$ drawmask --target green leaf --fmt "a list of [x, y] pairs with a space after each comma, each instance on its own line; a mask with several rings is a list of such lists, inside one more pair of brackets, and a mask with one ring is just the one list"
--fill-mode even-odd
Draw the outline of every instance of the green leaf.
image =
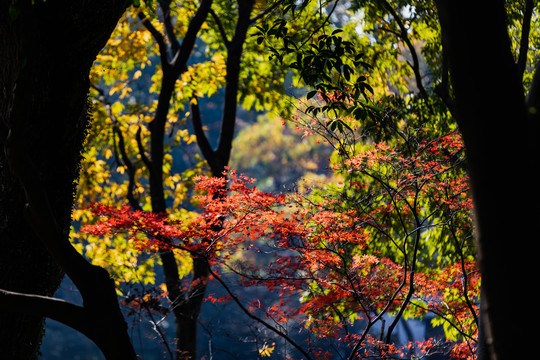
[[318, 92], [317, 90], [315, 90], [308, 92], [308, 93], [306, 97], [308, 99], [310, 99], [314, 97]]

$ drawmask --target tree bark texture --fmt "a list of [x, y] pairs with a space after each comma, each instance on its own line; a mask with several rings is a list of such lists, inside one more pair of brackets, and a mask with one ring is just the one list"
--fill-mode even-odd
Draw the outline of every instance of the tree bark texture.
[[533, 169], [537, 167], [539, 153], [538, 140], [538, 120], [529, 115], [533, 109], [527, 104], [517, 63], [511, 50], [505, 17], [504, 1], [474, 2], [447, 0], [438, 0], [437, 5], [442, 31], [443, 46], [449, 57], [450, 73], [455, 99], [457, 121], [465, 143], [474, 209], [474, 216], [478, 258], [482, 275], [481, 315], [482, 333], [486, 343], [480, 345], [480, 359], [500, 360], [529, 358], [535, 353], [533, 332], [524, 330], [536, 321], [534, 311], [525, 310], [521, 315], [524, 303], [520, 299], [536, 281], [537, 265], [536, 253], [533, 249], [538, 239], [537, 225], [540, 220], [540, 181]]
[[[55, 219], [63, 231], [63, 235], [68, 238], [75, 183], [78, 176], [82, 146], [89, 120], [87, 102], [89, 70], [98, 52], [105, 44], [126, 6], [126, 0], [50, 0], [42, 2], [0, 0], [0, 247], [0, 288], [22, 293], [53, 296], [65, 273], [53, 259], [28, 222], [25, 209], [27, 201], [21, 185], [7, 161], [5, 149], [11, 131], [15, 129], [24, 135], [26, 143], [24, 151], [35, 166], [32, 170], [48, 196]], [[43, 331], [43, 318], [39, 315], [28, 315], [23, 311], [8, 311], [0, 311], [0, 348], [4, 359], [36, 359]]]

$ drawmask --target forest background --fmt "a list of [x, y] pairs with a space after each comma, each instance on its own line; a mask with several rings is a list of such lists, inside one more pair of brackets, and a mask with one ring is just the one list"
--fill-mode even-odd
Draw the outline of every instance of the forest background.
[[[132, 4], [121, 18], [105, 48], [98, 55], [90, 72], [93, 119], [85, 144], [70, 237], [74, 248], [95, 265], [106, 269], [112, 277], [134, 347], [145, 358], [228, 357], [379, 358], [472, 358], [478, 347], [480, 283], [472, 234], [472, 205], [465, 153], [456, 118], [463, 119], [449, 78], [449, 59], [442, 42], [440, 17], [432, 3], [398, 2], [261, 3], [248, 1], [184, 3], [157, 1]], [[518, 70], [520, 87], [534, 89], [534, 64], [537, 54], [537, 16], [531, 1], [508, 3], [504, 9], [513, 67]], [[42, 358], [64, 357], [54, 339], [62, 327], [47, 326]], [[417, 339], [408, 326], [419, 323], [428, 330]], [[88, 301], [73, 299], [65, 286], [60, 294], [84, 307]], [[16, 19], [18, 7], [12, 6], [10, 15]], [[93, 351], [76, 351], [94, 359]]]

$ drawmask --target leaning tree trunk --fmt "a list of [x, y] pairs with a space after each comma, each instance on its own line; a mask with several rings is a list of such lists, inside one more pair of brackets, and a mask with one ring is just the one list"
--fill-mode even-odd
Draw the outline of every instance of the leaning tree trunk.
[[[63, 230], [66, 239], [69, 233], [70, 218], [83, 141], [88, 124], [87, 92], [89, 88], [88, 73], [95, 57], [106, 42], [126, 6], [126, 0], [58, 0], [38, 1], [22, 0], [16, 1], [0, 0], [0, 247], [0, 288], [18, 292], [52, 296], [63, 278], [63, 271], [51, 257], [28, 223], [25, 212], [26, 199], [22, 187], [8, 164], [4, 151], [11, 131], [16, 128], [24, 134], [26, 141], [25, 152], [35, 166], [32, 170], [46, 191], [57, 222]], [[0, 311], [0, 348], [4, 359], [36, 359], [43, 331], [43, 317], [26, 315], [23, 311]]]
[[537, 282], [537, 253], [534, 249], [538, 240], [538, 225], [540, 221], [540, 180], [536, 172], [539, 156], [539, 122], [538, 115], [540, 108], [535, 84], [526, 101], [518, 67], [511, 50], [505, 16], [504, 1], [476, 2], [449, 0], [437, 0], [443, 38], [443, 45], [449, 57], [450, 71], [455, 98], [456, 116], [465, 143], [473, 202], [478, 258], [482, 275], [481, 314], [485, 343], [479, 344], [481, 360], [526, 359], [537, 353], [534, 331], [528, 331], [530, 324], [536, 323], [536, 311], [527, 305]]

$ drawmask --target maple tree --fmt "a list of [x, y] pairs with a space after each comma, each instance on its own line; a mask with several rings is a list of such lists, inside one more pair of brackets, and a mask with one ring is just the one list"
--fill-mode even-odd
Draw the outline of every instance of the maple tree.
[[[252, 181], [233, 172], [226, 176], [200, 178], [196, 188], [207, 192], [195, 199], [201, 203], [202, 213], [191, 220], [164, 213], [146, 212], [127, 206], [118, 211], [115, 206], [95, 205], [92, 211], [103, 220], [83, 230], [97, 236], [127, 234], [127, 240], [134, 243], [136, 248], [157, 251], [165, 249], [186, 252], [206, 262], [208, 273], [218, 280], [246, 313], [288, 341], [306, 358], [324, 356], [314, 345], [299, 344], [283, 330], [263, 320], [267, 316], [278, 323], [298, 320], [322, 338], [337, 338], [350, 344], [348, 357], [352, 358], [361, 353], [368, 356], [387, 351], [397, 356], [402, 352], [390, 342], [393, 329], [404, 316], [422, 316], [428, 311], [436, 314], [440, 323], [445, 323], [450, 339], [465, 338], [449, 351], [460, 357], [473, 355], [476, 342], [479, 278], [474, 265], [470, 218], [471, 204], [467, 194], [467, 181], [462, 164], [462, 145], [456, 131], [429, 141], [430, 130], [411, 128], [404, 121], [382, 133], [396, 148], [382, 143], [371, 145], [361, 140], [372, 130], [357, 134], [358, 121], [350, 116], [336, 119], [325, 114], [358, 113], [358, 97], [341, 90], [333, 93], [318, 93], [304, 109], [307, 120], [294, 118], [307, 134], [316, 132], [326, 137], [342, 161], [335, 164], [334, 171], [344, 174], [346, 183], [328, 194], [324, 191], [305, 198], [264, 193], [246, 186]], [[254, 299], [247, 308], [219, 275], [220, 267], [239, 275], [243, 287], [262, 285], [273, 291], [280, 289], [280, 303], [269, 306], [261, 299]], [[230, 262], [241, 249], [258, 249], [263, 238], [278, 258], [265, 266]], [[385, 314], [393, 314], [395, 318], [387, 330], [384, 341], [377, 340], [368, 331], [384, 319]], [[441, 351], [441, 345], [431, 339], [407, 350], [402, 356], [413, 356], [415, 350], [425, 353]], [[359, 318], [368, 321], [364, 332], [355, 332], [351, 329]], [[142, 300], [130, 301], [130, 306], [155, 302], [147, 294]], [[286, 305], [290, 298], [301, 298], [302, 306], [296, 308]], [[276, 347], [264, 345], [258, 353], [269, 355]], [[364, 105], [373, 116], [379, 108]], [[287, 205], [300, 208], [292, 212], [283, 210]], [[354, 87], [353, 92], [368, 89], [361, 80], [362, 88]], [[374, 116], [380, 126], [385, 117]], [[224, 301], [208, 296], [211, 301]]]
[[[454, 132], [430, 141], [423, 139], [411, 147], [417, 139], [409, 138], [406, 146], [393, 147], [380, 143], [334, 164], [335, 171], [344, 174], [344, 180], [333, 191], [306, 195], [265, 193], [252, 186], [253, 180], [229, 170], [226, 177], [198, 177], [197, 182], [201, 214], [188, 222], [180, 221], [169, 216], [94, 203], [93, 212], [101, 218], [96, 224], [87, 226], [82, 230], [98, 236], [126, 232], [135, 246], [151, 251], [164, 246], [197, 254], [208, 260], [211, 275], [225, 287], [230, 297], [250, 316], [289, 342], [305, 359], [326, 358], [339, 355], [352, 359], [385, 356], [407, 358], [440, 352], [449, 353], [456, 359], [472, 358], [476, 345], [479, 287], [479, 277], [471, 244], [470, 202], [466, 175], [461, 167], [463, 148], [459, 135]], [[448, 338], [458, 342], [451, 345], [432, 339], [400, 348], [390, 341], [395, 325], [404, 317], [423, 316], [433, 312], [435, 323], [444, 323]], [[247, 299], [238, 297], [227, 282], [235, 278], [245, 287], [264, 286], [271, 292], [280, 292], [279, 303], [266, 303], [265, 298]], [[293, 340], [280, 324], [297, 321], [320, 339], [305, 344]], [[321, 351], [322, 340], [339, 339], [340, 346], [332, 351]], [[273, 253], [269, 261], [258, 256], [238, 256], [238, 252]], [[275, 347], [263, 347], [258, 352], [269, 355]], [[388, 327], [382, 326], [376, 336], [372, 331], [386, 321], [391, 322]], [[255, 262], [241, 260], [256, 258]], [[224, 301], [210, 297], [212, 301]]]
[[[430, 120], [444, 128], [448, 114], [456, 121], [464, 138], [474, 206], [478, 256], [483, 277], [481, 324], [479, 355], [481, 359], [509, 358], [530, 355], [530, 349], [511, 346], [519, 342], [533, 342], [532, 337], [527, 340], [513, 331], [515, 320], [505, 308], [525, 284], [515, 280], [519, 269], [535, 272], [533, 256], [522, 252], [523, 248], [508, 247], [508, 241], [513, 238], [528, 239], [534, 237], [534, 229], [526, 226], [500, 228], [510, 209], [523, 209], [524, 223], [534, 224], [540, 215], [534, 205], [538, 196], [536, 182], [521, 188], [522, 179], [510, 170], [500, 174], [501, 164], [520, 163], [520, 169], [537, 157], [536, 141], [524, 134], [537, 134], [537, 70], [537, 10], [533, 1], [513, 2], [500, 1], [489, 6], [479, 5], [469, 8], [467, 3], [446, 1], [424, 2], [377, 1], [356, 4], [369, 15], [367, 23], [375, 39], [389, 45], [388, 51], [401, 54], [407, 61], [403, 63], [411, 76], [403, 76], [402, 72], [390, 74], [390, 77], [401, 77], [401, 81], [392, 82], [395, 91], [405, 96], [413, 86], [413, 97], [403, 96], [406, 105], [420, 117], [436, 116]], [[504, 74], [503, 78], [493, 77], [492, 68], [498, 68]], [[521, 126], [511, 126], [507, 119], [519, 119]], [[496, 87], [502, 90], [495, 96], [490, 90]], [[491, 20], [486, 23], [477, 20], [484, 16]], [[500, 190], [504, 193], [494, 197], [494, 192]], [[501, 262], [510, 266], [502, 269]], [[380, 72], [386, 71], [384, 62]], [[514, 192], [519, 187], [524, 193]], [[494, 67], [485, 67], [488, 62]], [[501, 147], [500, 140], [506, 145]]]

